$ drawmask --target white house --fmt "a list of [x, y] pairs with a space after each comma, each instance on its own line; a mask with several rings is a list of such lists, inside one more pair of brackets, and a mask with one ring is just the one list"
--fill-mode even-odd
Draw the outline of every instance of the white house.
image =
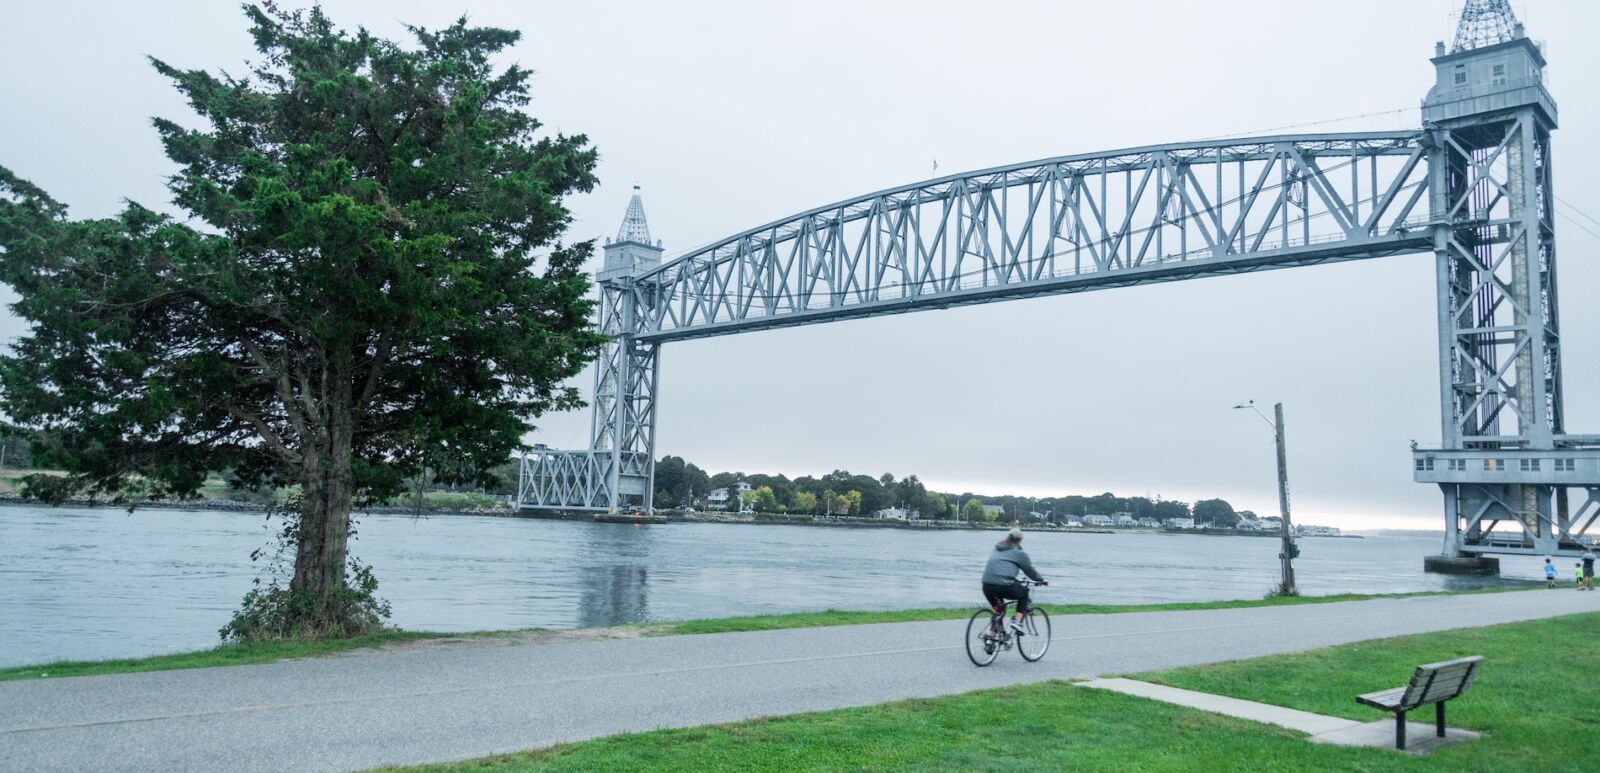
[[708, 493], [705, 499], [705, 503], [708, 508], [720, 510], [725, 509], [730, 498], [738, 495], [741, 499], [741, 503], [753, 489], [747, 482], [739, 481], [732, 486], [714, 489]]
[[1157, 519], [1152, 517], [1146, 517], [1142, 518], [1139, 518], [1137, 522], [1140, 527], [1153, 528], [1158, 528], [1161, 526], [1161, 522]]
[[1195, 528], [1195, 523], [1193, 519], [1185, 517], [1186, 518], [1168, 518], [1163, 521], [1163, 525], [1167, 528], [1174, 529], [1191, 529]]
[[1246, 518], [1240, 520], [1235, 529], [1239, 531], [1258, 532], [1271, 530], [1271, 526], [1262, 521]]
[[881, 519], [887, 519], [903, 521], [908, 521], [915, 518], [915, 514], [905, 508], [895, 507], [890, 507], [876, 511], [875, 516]]
[[1081, 527], [1085, 524], [1081, 520], [1075, 517], [1069, 517], [1064, 524], [1067, 527]]
[[1114, 524], [1113, 520], [1110, 516], [1099, 514], [1091, 514], [1084, 517], [1082, 523], [1086, 526], [1110, 526]]
[[1132, 527], [1138, 524], [1131, 514], [1127, 513], [1119, 513], [1114, 518], [1113, 522], [1116, 527]]

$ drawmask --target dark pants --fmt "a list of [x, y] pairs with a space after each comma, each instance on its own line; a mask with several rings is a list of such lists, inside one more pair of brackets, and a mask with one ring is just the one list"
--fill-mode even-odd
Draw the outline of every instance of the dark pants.
[[1029, 587], [1019, 583], [1005, 585], [982, 583], [983, 593], [988, 603], [995, 609], [999, 609], [1004, 600], [1017, 600], [1017, 611], [1024, 614], [1030, 609]]

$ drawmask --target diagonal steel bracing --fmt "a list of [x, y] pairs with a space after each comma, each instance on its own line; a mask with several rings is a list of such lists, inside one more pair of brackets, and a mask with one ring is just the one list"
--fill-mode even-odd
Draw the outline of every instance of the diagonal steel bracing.
[[952, 176], [863, 196], [795, 215], [712, 243], [634, 278], [654, 296], [632, 332], [639, 340], [658, 342], [962, 304], [1421, 251], [1431, 246], [1426, 216], [1416, 210], [1428, 183], [1421, 131], [1273, 137], [1168, 145], [1058, 158]]

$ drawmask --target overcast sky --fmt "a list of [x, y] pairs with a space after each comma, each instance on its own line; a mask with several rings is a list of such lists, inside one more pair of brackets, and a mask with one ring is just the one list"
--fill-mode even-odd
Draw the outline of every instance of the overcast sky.
[[[535, 70], [533, 112], [551, 128], [587, 134], [601, 151], [600, 189], [572, 200], [575, 239], [615, 234], [634, 181], [642, 184], [651, 229], [671, 258], [692, 247], [815, 206], [928, 177], [935, 157], [941, 174], [1072, 153], [1236, 134], [1417, 128], [1435, 40], [1449, 37], [1460, 0], [954, 3], [667, 3], [391, 2], [332, 0], [324, 5], [338, 24], [402, 37], [401, 22], [439, 27], [459, 16], [525, 33], [512, 58]], [[1410, 256], [996, 304], [676, 343], [663, 349], [658, 448], [713, 471], [915, 473], [936, 489], [1050, 495], [1111, 492], [1191, 500], [1219, 496], [1262, 513], [1276, 512], [1271, 431], [1255, 415], [1229, 408], [1242, 400], [1285, 401], [1295, 518], [1353, 528], [1440, 528], [1438, 490], [1411, 482], [1407, 441], [1436, 444], [1439, 436], [1432, 259]], [[159, 207], [170, 170], [148, 118], [193, 118], [143, 57], [153, 54], [177, 66], [241, 72], [252, 52], [243, 16], [234, 2], [94, 3], [58, 0], [0, 7], [0, 161], [89, 217], [113, 214], [124, 197]], [[1600, 218], [1599, 155], [1580, 140], [1600, 136], [1598, 5], [1539, 0], [1516, 5], [1531, 37], [1548, 42], [1550, 86], [1562, 110], [1555, 145], [1557, 195], [1579, 211]], [[1558, 219], [1568, 430], [1600, 432], [1600, 312], [1591, 301], [1600, 278], [1600, 238]], [[587, 444], [588, 411], [545, 418], [535, 440], [570, 449]], [[0, 335], [15, 336], [21, 325], [5, 313]]]

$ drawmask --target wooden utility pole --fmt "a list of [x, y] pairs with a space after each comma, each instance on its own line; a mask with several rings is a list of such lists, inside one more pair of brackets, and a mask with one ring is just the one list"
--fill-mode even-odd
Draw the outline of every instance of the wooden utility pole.
[[1280, 595], [1292, 596], [1298, 595], [1292, 563], [1293, 551], [1293, 535], [1290, 512], [1286, 465], [1286, 453], [1283, 404], [1279, 401], [1275, 406], [1275, 434], [1282, 541], [1280, 555], [1282, 579], [1279, 591]]

